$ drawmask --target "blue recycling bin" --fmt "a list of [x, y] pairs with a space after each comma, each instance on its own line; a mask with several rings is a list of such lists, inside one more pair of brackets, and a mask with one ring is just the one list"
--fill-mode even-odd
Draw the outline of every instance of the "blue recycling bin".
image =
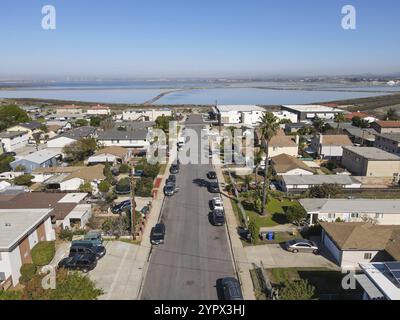
[[268, 240], [270, 241], [274, 240], [274, 232], [268, 232], [267, 237]]

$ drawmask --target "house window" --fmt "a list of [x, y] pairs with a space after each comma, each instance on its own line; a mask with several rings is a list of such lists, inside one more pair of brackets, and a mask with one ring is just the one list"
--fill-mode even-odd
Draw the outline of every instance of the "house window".
[[2, 261], [2, 253], [0, 251], [0, 261]]
[[351, 218], [358, 218], [359, 217], [359, 213], [351, 213]]
[[329, 213], [328, 215], [328, 219], [335, 219], [335, 213]]
[[375, 216], [376, 219], [382, 219], [383, 218], [383, 214], [381, 213], [376, 213]]
[[372, 253], [364, 253], [364, 259], [367, 260], [371, 260], [372, 258]]

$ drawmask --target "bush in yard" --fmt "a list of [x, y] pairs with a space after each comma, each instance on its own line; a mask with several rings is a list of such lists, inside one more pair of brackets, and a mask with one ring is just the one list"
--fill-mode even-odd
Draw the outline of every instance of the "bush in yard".
[[72, 241], [73, 236], [73, 232], [69, 229], [62, 229], [64, 230], [60, 231], [59, 235], [59, 239], [65, 241]]
[[135, 193], [137, 196], [144, 197], [151, 197], [152, 193], [153, 185], [153, 179], [149, 177], [147, 178], [142, 178], [138, 180], [137, 180], [135, 188]]
[[17, 185], [21, 185], [30, 186], [32, 183], [33, 176], [29, 174], [26, 174], [19, 176], [14, 179], [14, 183]]
[[42, 241], [35, 245], [32, 249], [31, 254], [33, 263], [38, 266], [42, 266], [47, 265], [51, 262], [54, 257], [55, 253], [55, 245], [54, 241]]
[[98, 187], [100, 192], [105, 193], [107, 193], [110, 189], [111, 185], [108, 181], [104, 180], [102, 181], [101, 181]]
[[302, 280], [294, 281], [286, 281], [283, 288], [279, 291], [279, 299], [282, 300], [310, 300], [314, 297], [315, 291], [315, 287], [308, 283], [308, 281], [306, 280], [300, 279]]
[[298, 205], [294, 205], [287, 208], [286, 213], [286, 218], [288, 221], [289, 222], [294, 224], [298, 226], [300, 226], [302, 223], [307, 217], [307, 213], [303, 208]]
[[93, 192], [93, 188], [90, 182], [85, 182], [81, 184], [79, 188], [79, 191], [85, 193], [91, 193]]
[[131, 167], [127, 164], [121, 164], [119, 168], [119, 172], [123, 174], [126, 174], [130, 172], [131, 171]]
[[36, 265], [35, 265], [31, 263], [26, 263], [28, 264], [23, 264], [20, 269], [21, 276], [20, 276], [19, 280], [22, 284], [26, 283], [32, 279], [36, 273], [37, 269]]
[[250, 234], [251, 234], [251, 242], [252, 244], [256, 244], [259, 238], [259, 231], [260, 231], [259, 227], [254, 220], [251, 220], [248, 226]]
[[342, 191], [342, 187], [338, 184], [324, 184], [320, 186], [314, 186], [309, 189], [310, 196], [313, 198], [334, 198], [338, 193], [339, 195]]

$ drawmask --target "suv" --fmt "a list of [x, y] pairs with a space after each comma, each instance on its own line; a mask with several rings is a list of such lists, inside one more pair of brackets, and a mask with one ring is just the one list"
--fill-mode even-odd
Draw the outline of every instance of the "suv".
[[214, 209], [212, 213], [212, 221], [215, 226], [223, 226], [225, 223], [225, 218], [224, 211], [220, 209]]
[[294, 253], [303, 252], [311, 252], [318, 255], [319, 249], [316, 243], [312, 241], [305, 239], [295, 239], [286, 242], [285, 245], [286, 250], [287, 250]]
[[98, 231], [90, 231], [84, 236], [84, 240], [93, 241], [99, 242], [101, 244], [103, 243], [103, 239], [101, 233]]
[[58, 265], [58, 268], [64, 268], [70, 270], [80, 270], [86, 273], [95, 268], [97, 264], [96, 256], [92, 254], [77, 254], [73, 256], [70, 256], [61, 260]]
[[[217, 179], [217, 176], [215, 171], [211, 171], [207, 173], [207, 177], [212, 180]], [[212, 156], [212, 153], [211, 154]]]
[[212, 182], [208, 184], [208, 191], [211, 193], [218, 193], [220, 192], [218, 183], [216, 182]]
[[156, 245], [158, 245], [164, 243], [165, 233], [165, 225], [161, 223], [160, 224], [156, 224], [152, 229], [151, 231], [150, 238], [151, 244]]
[[121, 214], [123, 212], [131, 209], [131, 200], [126, 200], [112, 207], [111, 211], [115, 214]]
[[104, 246], [95, 244], [90, 241], [80, 240], [82, 241], [73, 241], [71, 245], [70, 250], [69, 257], [73, 256], [77, 254], [92, 254], [96, 256], [96, 260], [101, 258], [106, 254], [106, 250]]
[[242, 294], [240, 285], [236, 278], [227, 277], [229, 278], [223, 278], [221, 281], [222, 290], [224, 297], [225, 300], [243, 300], [243, 296]]
[[218, 209], [223, 210], [223, 202], [221, 198], [219, 197], [215, 197], [211, 200], [212, 208], [213, 210]]
[[170, 182], [176, 183], [176, 176], [174, 175], [169, 175], [168, 180], [167, 178], [167, 183]]
[[172, 164], [170, 168], [170, 173], [173, 174], [178, 174], [179, 172], [179, 165], [177, 164]]
[[163, 191], [165, 196], [172, 196], [179, 191], [179, 188], [176, 187], [175, 183], [171, 182], [168, 182], [164, 187]]

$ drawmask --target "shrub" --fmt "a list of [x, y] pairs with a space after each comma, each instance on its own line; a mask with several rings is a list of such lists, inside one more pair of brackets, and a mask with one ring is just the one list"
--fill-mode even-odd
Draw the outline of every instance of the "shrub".
[[59, 239], [65, 241], [72, 241], [73, 236], [73, 232], [69, 229], [63, 229], [59, 234]]
[[24, 174], [24, 175], [19, 176], [14, 179], [14, 183], [17, 185], [21, 185], [30, 186], [32, 183], [32, 181], [31, 181], [34, 177], [32, 175], [28, 174]]
[[108, 181], [104, 180], [102, 181], [101, 181], [98, 187], [100, 192], [105, 193], [107, 193], [109, 190], [111, 186], [111, 185]]
[[286, 281], [283, 288], [279, 291], [279, 299], [282, 300], [310, 300], [313, 298], [315, 291], [315, 287], [313, 286], [306, 280], [300, 279], [302, 280], [296, 281]]
[[20, 269], [21, 277], [20, 275], [19, 281], [23, 284], [29, 281], [33, 278], [36, 273], [37, 268], [35, 267], [37, 266], [31, 263], [26, 263], [28, 264], [23, 264]]
[[79, 190], [81, 192], [88, 193], [92, 193], [93, 191], [93, 190], [92, 186], [90, 182], [85, 182], [80, 185]]
[[135, 189], [135, 193], [137, 196], [144, 197], [151, 197], [153, 186], [153, 179], [149, 177], [147, 178], [143, 178], [139, 179], [136, 183]]
[[121, 166], [119, 168], [119, 172], [123, 174], [129, 173], [131, 171], [131, 167], [127, 164], [121, 164]]
[[40, 242], [34, 246], [31, 252], [32, 258], [33, 263], [38, 266], [42, 266], [47, 265], [51, 262], [54, 257], [55, 253], [55, 245], [54, 241], [44, 241]]

